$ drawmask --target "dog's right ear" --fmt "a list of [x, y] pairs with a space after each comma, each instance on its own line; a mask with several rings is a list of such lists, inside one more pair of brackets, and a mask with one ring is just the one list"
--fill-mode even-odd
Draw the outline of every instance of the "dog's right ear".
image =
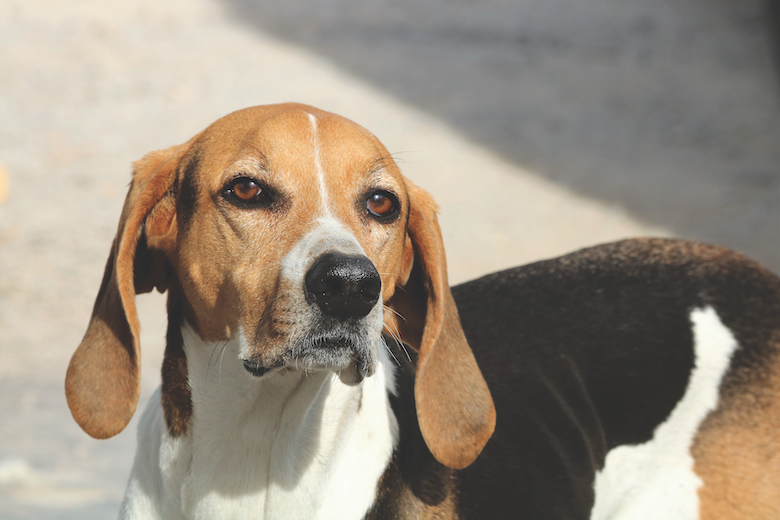
[[176, 239], [176, 209], [174, 189], [178, 164], [188, 145], [180, 145], [148, 155], [135, 163], [133, 176], [88, 328], [68, 367], [65, 384], [66, 397], [73, 417], [83, 430], [93, 437], [102, 439], [112, 437], [124, 429], [134, 414], [140, 391], [140, 330], [135, 301], [135, 294], [151, 291], [155, 287], [161, 292], [165, 292], [171, 271], [169, 262], [159, 247]]

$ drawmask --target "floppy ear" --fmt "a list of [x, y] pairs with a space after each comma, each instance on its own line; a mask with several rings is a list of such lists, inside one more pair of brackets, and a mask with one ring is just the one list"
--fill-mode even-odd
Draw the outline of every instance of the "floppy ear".
[[140, 392], [140, 351], [139, 338], [140, 326], [136, 312], [135, 295], [156, 288], [161, 292], [165, 291], [171, 270], [169, 263], [164, 254], [150, 247], [171, 239], [175, 232], [175, 203], [172, 191], [182, 147], [178, 146], [150, 154], [134, 164], [134, 173], [88, 328], [68, 367], [65, 384], [67, 401], [74, 419], [91, 436], [97, 438], [109, 438], [122, 431], [133, 416]]
[[440, 230], [436, 217], [437, 205], [425, 191], [407, 182], [410, 199], [410, 210], [407, 239], [398, 282], [404, 285], [396, 290], [389, 303], [404, 318], [396, 321], [398, 332], [404, 342], [419, 350], [415, 386], [415, 397], [419, 426], [428, 447], [438, 461], [451, 468], [462, 469], [474, 461], [494, 431], [495, 423], [495, 410], [490, 392], [464, 335], [455, 303], [448, 284], [445, 254]]

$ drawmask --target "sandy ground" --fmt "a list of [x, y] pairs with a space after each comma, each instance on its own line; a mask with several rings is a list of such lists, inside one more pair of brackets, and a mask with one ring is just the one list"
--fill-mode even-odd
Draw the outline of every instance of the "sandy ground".
[[[227, 0], [123, 1], [0, 0], [0, 516], [4, 519], [93, 519], [114, 517], [132, 461], [136, 423], [108, 442], [89, 439], [72, 421], [62, 393], [65, 368], [84, 331], [119, 214], [131, 162], [147, 152], [182, 142], [225, 113], [251, 105], [296, 100], [346, 115], [373, 131], [399, 158], [403, 171], [440, 201], [452, 282], [462, 281], [493, 270], [563, 253], [590, 244], [635, 235], [678, 235], [721, 243], [742, 250], [780, 271], [780, 97], [765, 22], [765, 6], [756, 2], [615, 0], [528, 0], [476, 3], [332, 0], [315, 3]], [[164, 325], [164, 297], [147, 294], [139, 298], [143, 335], [143, 404], [157, 384]]]

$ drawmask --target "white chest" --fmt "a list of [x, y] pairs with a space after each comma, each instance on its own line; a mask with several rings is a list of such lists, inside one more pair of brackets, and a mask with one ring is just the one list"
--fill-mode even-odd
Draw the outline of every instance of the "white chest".
[[[263, 519], [362, 519], [375, 500], [377, 485], [391, 457], [397, 438], [397, 423], [389, 404], [388, 391], [393, 388], [393, 370], [382, 347], [378, 349], [379, 364], [376, 373], [357, 385], [345, 385], [335, 373], [324, 371], [306, 374], [297, 371], [271, 372], [259, 378], [251, 376], [237, 363], [219, 365], [220, 352], [193, 346], [196, 336], [184, 329], [193, 401], [193, 418], [186, 439], [172, 439], [164, 432], [159, 442], [157, 468], [161, 478], [159, 517], [195, 519], [242, 518]], [[225, 351], [225, 359], [235, 359], [235, 352]], [[205, 356], [207, 362], [201, 364], [198, 356]], [[229, 343], [225, 349], [237, 348]]]

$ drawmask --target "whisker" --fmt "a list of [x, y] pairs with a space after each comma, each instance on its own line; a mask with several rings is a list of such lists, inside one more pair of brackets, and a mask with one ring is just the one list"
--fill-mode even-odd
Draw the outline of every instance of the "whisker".
[[[407, 359], [411, 364], [412, 360], [411, 357], [403, 341], [401, 340], [400, 333], [397, 329], [397, 326], [394, 330], [386, 326], [385, 325], [385, 329], [396, 343], [401, 346], [402, 349], [406, 355]], [[400, 367], [400, 364], [395, 356], [391, 350], [391, 353]], [[389, 346], [385, 343], [385, 344], [390, 352]]]
[[403, 159], [404, 158], [396, 157], [401, 154], [419, 153], [418, 151], [412, 150], [405, 151], [401, 151], [390, 153], [387, 155], [379, 158], [376, 162], [381, 164], [384, 166], [389, 159], [394, 161], [396, 163], [401, 163], [408, 162]]
[[223, 359], [226, 348], [229, 342], [229, 340], [224, 343], [220, 357], [218, 376], [218, 380], [221, 387], [221, 379], [222, 359]]
[[[381, 338], [383, 345], [388, 352], [394, 360], [396, 364], [400, 367], [401, 365], [400, 361], [397, 358], [392, 351], [392, 350], [387, 343], [384, 338]], [[397, 341], [394, 336], [393, 339]]]
[[390, 311], [399, 317], [404, 321], [406, 322], [407, 320], [398, 312], [394, 309], [388, 306], [383, 304], [384, 309]]
[[213, 358], [215, 353], [219, 347], [219, 343], [215, 343], [214, 347], [210, 356], [209, 361], [207, 365], [206, 380], [206, 386], [208, 389], [208, 384], [209, 380], [208, 376], [212, 363]]
[[[394, 331], [389, 328], [385, 327], [396, 342], [400, 345], [406, 356], [409, 362], [413, 362], [404, 342], [400, 339], [400, 333], [396, 327]], [[407, 320], [399, 313], [393, 309], [386, 306], [384, 306], [393, 312], [399, 317], [405, 321]]]
[[412, 360], [408, 350], [405, 344], [401, 341], [399, 341], [399, 343], [407, 358], [410, 363], [412, 362]]

